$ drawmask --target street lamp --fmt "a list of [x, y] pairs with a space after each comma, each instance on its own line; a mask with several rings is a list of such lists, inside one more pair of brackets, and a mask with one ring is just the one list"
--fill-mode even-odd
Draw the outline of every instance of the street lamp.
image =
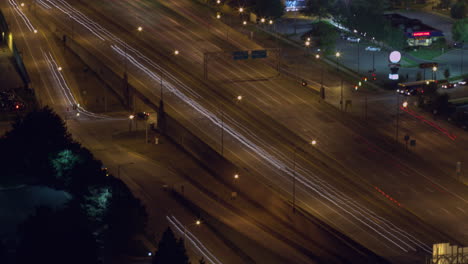
[[221, 17], [222, 16], [218, 13], [216, 16], [217, 19], [220, 19]]
[[272, 25], [273, 24], [273, 20], [269, 20], [269, 24]]
[[242, 97], [244, 96], [240, 95], [236, 97], [237, 101], [239, 102], [244, 98]]
[[338, 60], [341, 56], [341, 54], [338, 50], [335, 54], [336, 59], [337, 71], [338, 72], [339, 71], [339, 67]]
[[62, 71], [62, 67], [59, 66], [57, 69], [58, 71]]
[[261, 20], [261, 23], [265, 23], [265, 18], [261, 18], [260, 22]]
[[140, 25], [137, 29], [140, 33], [143, 29]]
[[436, 80], [436, 72], [438, 69], [435, 65], [432, 69], [433, 73], [433, 80]]
[[405, 103], [404, 101], [402, 105], [403, 107], [404, 108], [406, 109], [408, 107], [408, 103], [406, 100]]
[[[296, 164], [297, 154], [298, 150], [300, 150], [299, 146], [295, 146], [293, 157], [293, 198], [293, 213], [295, 213], [296, 209], [296, 185]], [[309, 142], [307, 142], [301, 145], [303, 147], [309, 145], [314, 146], [318, 143], [317, 142], [316, 140], [312, 140]]]
[[179, 50], [175, 50], [174, 53], [174, 55], [179, 55]]
[[247, 21], [244, 20], [242, 24], [245, 26], [246, 24], [247, 26]]
[[222, 2], [219, 0], [217, 0], [216, 3], [219, 4]]
[[243, 13], [244, 12], [244, 8], [242, 7], [239, 8], [239, 13]]
[[129, 132], [131, 132], [132, 126], [133, 121], [135, 116], [133, 115], [129, 115]]

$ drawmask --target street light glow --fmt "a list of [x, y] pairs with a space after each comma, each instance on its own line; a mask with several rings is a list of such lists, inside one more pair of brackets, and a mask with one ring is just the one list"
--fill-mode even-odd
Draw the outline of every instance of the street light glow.
[[240, 7], [239, 10], [240, 13], [244, 12], [244, 8], [242, 7]]
[[335, 56], [337, 57], [337, 58], [341, 56], [341, 53], [340, 52], [336, 52]]
[[33, 33], [34, 32], [36, 34], [38, 32], [37, 29], [34, 29]]
[[436, 72], [438, 68], [435, 66], [431, 69], [435, 72], [435, 70]]
[[317, 143], [317, 141], [316, 140], [312, 140], [311, 143], [311, 145], [316, 145]]
[[196, 220], [195, 224], [198, 225], [202, 224], [201, 223], [201, 221], [200, 220]]
[[261, 18], [260, 22], [261, 20], [261, 23], [265, 23], [265, 18]]
[[20, 4], [22, 8], [23, 7], [26, 5], [23, 3]]
[[317, 59], [321, 58], [320, 57], [320, 54], [316, 54], [315, 57]]
[[408, 107], [408, 102], [406, 101], [404, 102], [403, 103], [403, 107], [406, 108]]
[[137, 29], [140, 33], [143, 29], [140, 25]]
[[240, 101], [243, 99], [242, 95], [238, 95], [240, 96], [237, 96], [237, 100]]
[[238, 179], [239, 177], [238, 173], [237, 175], [236, 173], [234, 176], [234, 179]]
[[273, 24], [273, 20], [269, 20], [269, 24], [272, 25]]
[[305, 44], [307, 47], [310, 46], [310, 41], [306, 41]]
[[243, 25], [247, 25], [247, 21], [244, 20], [243, 23]]
[[217, 19], [220, 19], [221, 17], [220, 13], [219, 15], [218, 13], [216, 16]]
[[219, 4], [222, 2], [220, 0], [216, 0], [218, 1], [215, 3]]
[[179, 50], [175, 50], [174, 53], [175, 55], [179, 55]]
[[135, 116], [134, 115], [130, 115], [129, 118], [131, 120], [133, 120]]
[[58, 69], [58, 71], [62, 71], [62, 67], [59, 66]]

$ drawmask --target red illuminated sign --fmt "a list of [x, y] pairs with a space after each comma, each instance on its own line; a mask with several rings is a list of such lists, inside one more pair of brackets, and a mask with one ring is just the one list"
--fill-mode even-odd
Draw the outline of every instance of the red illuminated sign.
[[417, 32], [413, 33], [414, 38], [415, 37], [422, 36], [430, 36], [430, 32]]

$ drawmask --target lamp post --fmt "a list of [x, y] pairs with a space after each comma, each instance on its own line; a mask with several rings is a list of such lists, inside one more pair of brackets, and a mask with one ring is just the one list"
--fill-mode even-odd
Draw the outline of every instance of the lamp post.
[[311, 43], [309, 42], [311, 41], [306, 41], [305, 43], [306, 51], [305, 55], [306, 57], [309, 53], [309, 48]]
[[129, 118], [129, 132], [131, 132], [132, 128], [133, 121], [135, 117], [134, 115], [130, 115]]
[[436, 73], [438, 69], [435, 65], [432, 69], [433, 73], [433, 80], [436, 80], [437, 76], [436, 78]]
[[[295, 146], [294, 148], [293, 161], [293, 183], [292, 187], [293, 197], [293, 213], [295, 213], [296, 209], [296, 165], [297, 153], [300, 149], [299, 146]], [[309, 142], [307, 142], [301, 145], [302, 147], [308, 145], [314, 146], [318, 143], [317, 142], [316, 140], [312, 140]]]
[[[320, 86], [321, 84], [320, 91], [320, 97], [323, 99], [325, 99], [325, 92], [323, 84], [324, 74], [324, 67], [321, 67], [321, 73]], [[315, 57], [317, 60], [320, 59], [320, 54], [316, 54]]]
[[336, 52], [335, 54], [336, 60], [336, 64], [337, 72], [339, 72], [339, 66], [338, 61], [341, 55], [341, 53], [340, 52]]

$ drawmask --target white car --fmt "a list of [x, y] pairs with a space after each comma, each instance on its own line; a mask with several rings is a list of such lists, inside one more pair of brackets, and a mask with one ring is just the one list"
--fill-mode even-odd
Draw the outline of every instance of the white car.
[[376, 51], [381, 51], [381, 48], [379, 47], [372, 46], [368, 46], [364, 49], [367, 51], [373, 51], [378, 52]]
[[350, 36], [346, 38], [347, 41], [352, 42], [360, 42], [360, 38]]

